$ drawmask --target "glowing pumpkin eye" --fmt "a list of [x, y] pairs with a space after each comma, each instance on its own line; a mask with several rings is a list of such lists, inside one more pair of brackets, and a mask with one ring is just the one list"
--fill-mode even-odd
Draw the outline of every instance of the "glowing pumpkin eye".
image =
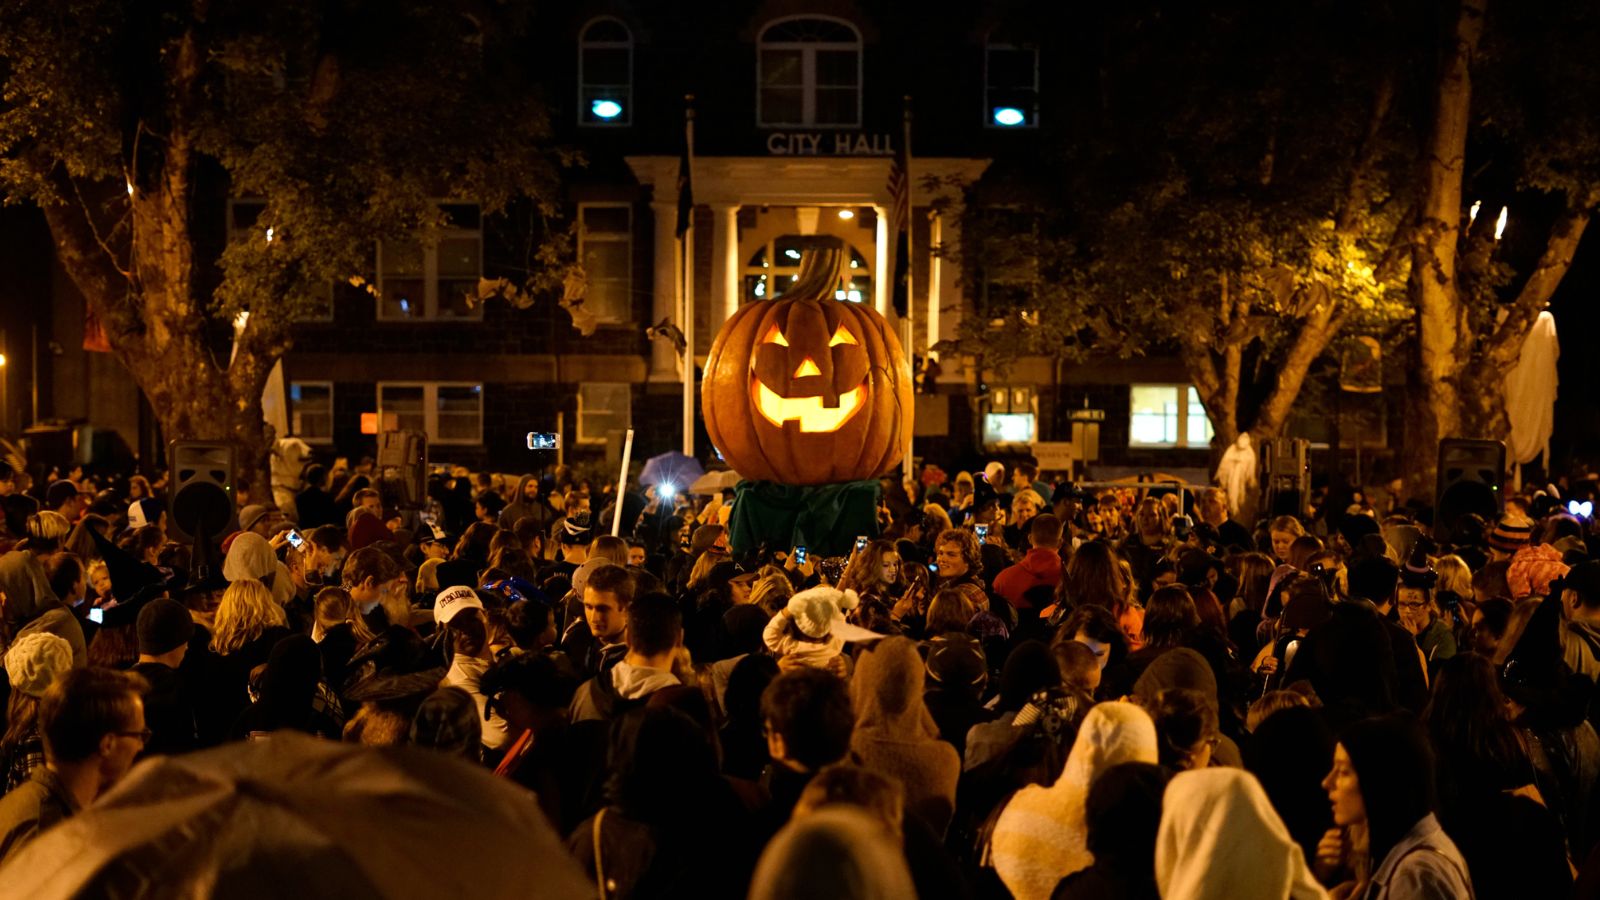
[[784, 336], [778, 326], [774, 324], [769, 331], [763, 340], [763, 343], [778, 344], [776, 345], [787, 347], [789, 343]]
[[840, 325], [830, 340], [829, 347], [845, 344], [850, 345], [858, 345], [858, 342], [850, 332]]

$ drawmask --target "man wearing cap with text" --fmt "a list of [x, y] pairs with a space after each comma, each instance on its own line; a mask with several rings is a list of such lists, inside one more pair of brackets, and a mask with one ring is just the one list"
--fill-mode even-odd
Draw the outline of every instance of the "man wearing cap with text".
[[482, 729], [482, 742], [486, 751], [496, 751], [506, 743], [507, 729], [505, 721], [489, 707], [488, 699], [481, 690], [480, 682], [492, 662], [487, 620], [482, 602], [471, 587], [456, 585], [441, 591], [435, 600], [434, 615], [436, 625], [444, 632], [446, 649], [451, 655], [451, 663], [441, 686], [461, 688], [471, 696], [477, 709]]

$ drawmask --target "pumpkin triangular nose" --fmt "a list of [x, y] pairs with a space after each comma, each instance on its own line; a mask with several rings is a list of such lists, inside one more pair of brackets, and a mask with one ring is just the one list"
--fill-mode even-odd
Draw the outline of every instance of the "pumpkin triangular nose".
[[821, 375], [820, 370], [812, 359], [808, 355], [794, 373], [792, 377], [797, 378], [809, 376]]

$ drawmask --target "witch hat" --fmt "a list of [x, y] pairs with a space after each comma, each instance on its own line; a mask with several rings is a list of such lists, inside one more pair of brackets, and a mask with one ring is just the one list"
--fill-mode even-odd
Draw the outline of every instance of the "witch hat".
[[137, 559], [113, 543], [96, 529], [91, 527], [86, 529], [90, 534], [102, 559], [106, 563], [114, 599], [121, 603], [129, 602], [133, 597], [152, 585], [165, 583], [165, 577], [160, 569]]
[[1437, 584], [1438, 575], [1420, 541], [1414, 547], [1411, 556], [1399, 573], [1401, 583], [1404, 587], [1430, 590]]

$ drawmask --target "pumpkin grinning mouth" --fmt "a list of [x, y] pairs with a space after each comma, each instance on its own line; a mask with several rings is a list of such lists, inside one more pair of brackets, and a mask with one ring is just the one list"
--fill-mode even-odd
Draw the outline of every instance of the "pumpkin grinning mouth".
[[753, 375], [757, 410], [773, 425], [782, 428], [786, 421], [797, 420], [802, 433], [823, 433], [836, 431], [860, 410], [867, 385], [865, 380], [857, 387], [839, 395], [838, 407], [825, 407], [821, 396], [785, 398], [779, 396]]

